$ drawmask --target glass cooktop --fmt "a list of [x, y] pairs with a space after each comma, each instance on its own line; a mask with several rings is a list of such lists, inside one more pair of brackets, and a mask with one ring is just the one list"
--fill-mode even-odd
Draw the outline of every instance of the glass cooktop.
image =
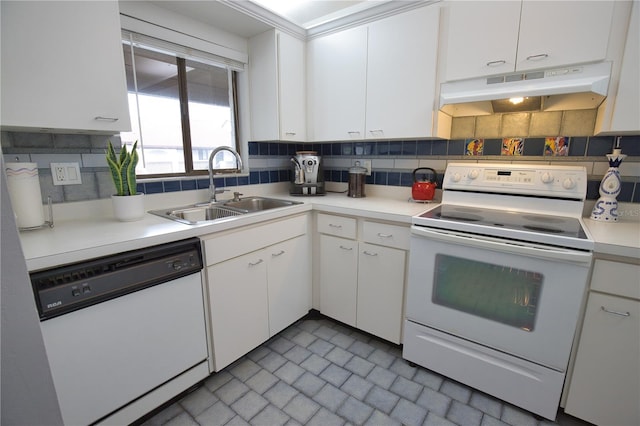
[[[534, 235], [541, 235], [559, 237], [570, 239], [589, 239], [579, 220], [573, 217], [564, 217], [524, 212], [516, 212], [504, 210], [485, 209], [466, 206], [450, 205], [443, 204], [414, 218], [414, 224], [428, 226], [430, 224], [439, 228], [455, 230], [473, 231], [475, 226], [490, 230], [501, 230], [500, 235], [504, 235], [513, 230], [513, 239], [525, 232]], [[539, 237], [534, 239], [539, 242]]]

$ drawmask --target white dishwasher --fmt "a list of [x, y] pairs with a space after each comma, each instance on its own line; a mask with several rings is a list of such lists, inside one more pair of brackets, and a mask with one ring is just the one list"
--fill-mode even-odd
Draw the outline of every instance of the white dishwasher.
[[41, 321], [41, 328], [64, 423], [69, 425], [104, 424], [128, 424], [205, 378], [209, 375], [203, 295], [201, 279], [202, 261], [200, 240], [194, 238], [30, 273]]

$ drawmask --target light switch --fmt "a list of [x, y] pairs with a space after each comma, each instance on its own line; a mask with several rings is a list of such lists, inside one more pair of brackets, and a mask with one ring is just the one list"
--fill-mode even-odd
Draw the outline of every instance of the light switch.
[[66, 185], [81, 184], [81, 178], [79, 166], [79, 163], [50, 163], [54, 185]]

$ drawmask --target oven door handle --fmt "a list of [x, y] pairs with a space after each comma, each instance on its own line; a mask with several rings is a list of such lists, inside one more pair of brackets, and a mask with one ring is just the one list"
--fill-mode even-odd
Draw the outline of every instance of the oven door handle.
[[592, 257], [592, 252], [587, 252], [579, 251], [557, 247], [545, 246], [529, 243], [504, 240], [485, 236], [481, 236], [456, 232], [450, 232], [443, 230], [436, 230], [413, 226], [412, 231], [413, 235], [424, 237], [433, 240], [483, 249], [488, 249], [502, 252], [511, 253], [557, 261], [562, 261], [580, 264], [590, 264]]

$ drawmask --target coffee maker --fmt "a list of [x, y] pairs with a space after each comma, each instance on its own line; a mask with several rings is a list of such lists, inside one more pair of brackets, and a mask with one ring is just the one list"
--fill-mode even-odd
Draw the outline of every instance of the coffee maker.
[[295, 156], [291, 159], [292, 167], [290, 191], [290, 195], [325, 195], [324, 178], [324, 172], [321, 160], [321, 156], [318, 156], [316, 151], [297, 151]]

